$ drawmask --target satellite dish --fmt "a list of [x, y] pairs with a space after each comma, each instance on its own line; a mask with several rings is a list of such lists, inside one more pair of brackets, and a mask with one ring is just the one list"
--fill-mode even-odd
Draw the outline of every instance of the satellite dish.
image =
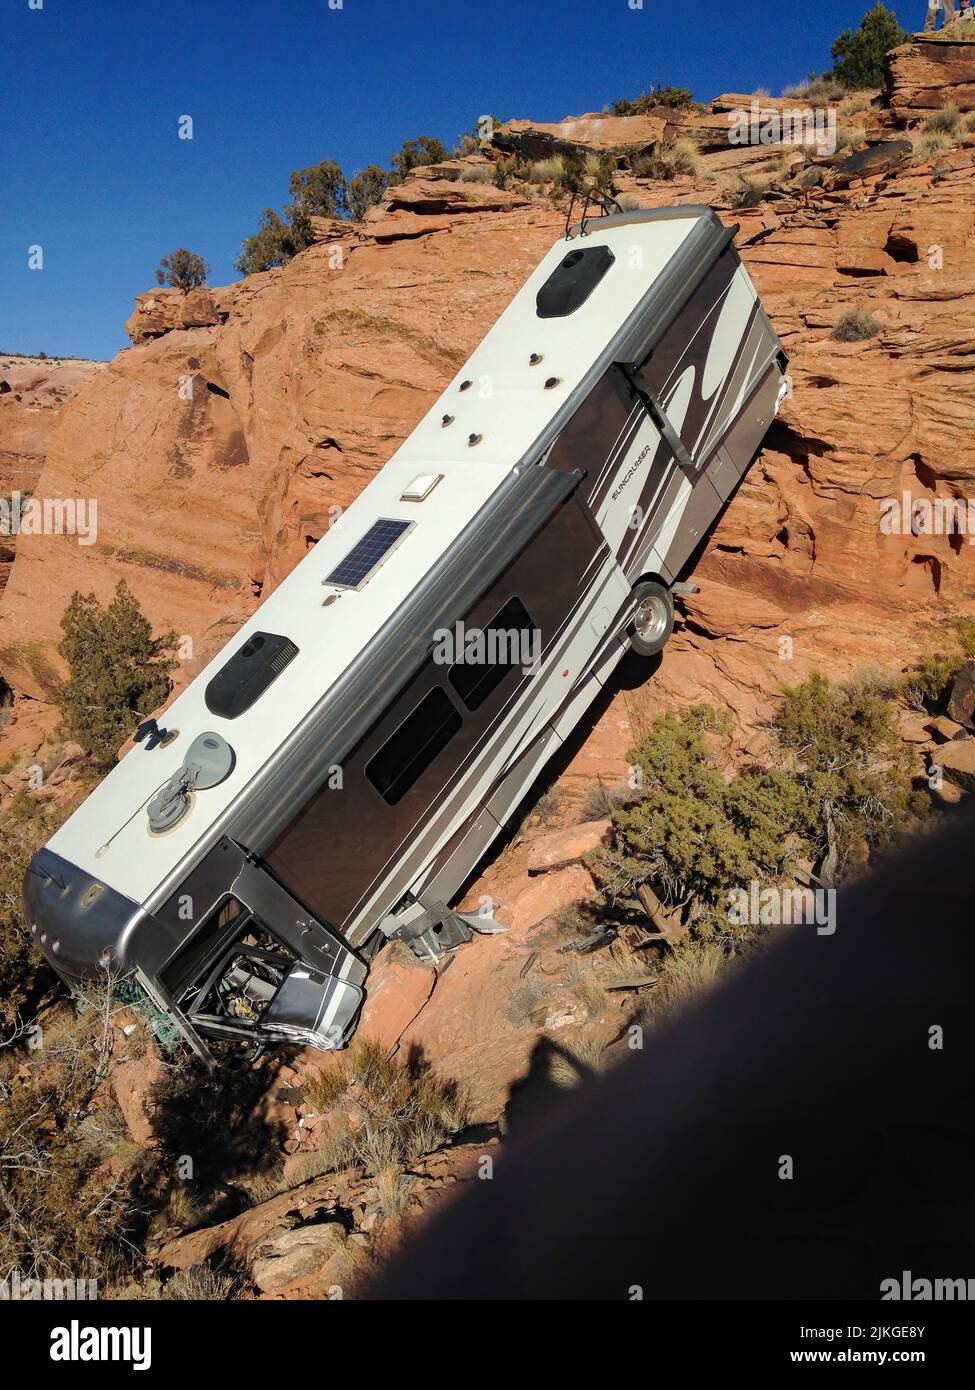
[[229, 776], [235, 764], [234, 749], [218, 733], [206, 732], [196, 737], [187, 749], [183, 762], [178, 770], [148, 802], [147, 809], [150, 834], [161, 834], [177, 825], [189, 812], [193, 804], [194, 792], [209, 789], [219, 784]]
[[235, 755], [231, 746], [218, 733], [209, 732], [198, 735], [188, 747], [182, 767], [193, 774], [194, 789], [203, 790], [216, 786], [228, 777], [235, 763]]

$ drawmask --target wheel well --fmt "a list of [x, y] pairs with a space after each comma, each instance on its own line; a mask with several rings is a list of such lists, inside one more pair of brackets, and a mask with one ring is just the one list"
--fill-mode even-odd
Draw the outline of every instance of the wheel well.
[[633, 581], [632, 588], [636, 588], [641, 583], [649, 581], [655, 582], [670, 592], [672, 587], [671, 583], [655, 572], [645, 572]]

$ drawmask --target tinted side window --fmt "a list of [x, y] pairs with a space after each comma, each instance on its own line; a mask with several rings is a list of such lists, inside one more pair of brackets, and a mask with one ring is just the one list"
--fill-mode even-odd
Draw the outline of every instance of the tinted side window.
[[513, 596], [484, 629], [481, 640], [469, 656], [451, 667], [448, 674], [450, 682], [470, 711], [477, 710], [513, 669], [528, 667], [536, 654], [532, 620], [520, 600]]
[[445, 690], [435, 686], [419, 703], [365, 767], [367, 777], [390, 805], [396, 804], [409, 789], [462, 725], [462, 719]]

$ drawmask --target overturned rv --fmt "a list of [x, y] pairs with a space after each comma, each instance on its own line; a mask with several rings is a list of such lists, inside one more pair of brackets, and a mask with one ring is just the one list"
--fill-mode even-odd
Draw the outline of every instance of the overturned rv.
[[138, 731], [139, 741], [34, 858], [24, 881], [26, 920], [51, 964], [68, 982], [105, 971], [138, 984], [208, 1061], [214, 1039], [267, 1047], [292, 1042], [327, 1048], [342, 1045], [355, 1028], [371, 957], [391, 937], [434, 961], [493, 921], [451, 911], [451, 901], [631, 645], [649, 656], [662, 648], [672, 628], [672, 588], [750, 463], [783, 397], [786, 359], [725, 228], [707, 207], [675, 207], [597, 218], [573, 228], [552, 248], [428, 414], [330, 531], [166, 712], [164, 730], [151, 722]]

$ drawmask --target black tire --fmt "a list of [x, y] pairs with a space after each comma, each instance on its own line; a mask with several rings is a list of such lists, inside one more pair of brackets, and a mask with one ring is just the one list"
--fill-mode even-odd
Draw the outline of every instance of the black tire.
[[673, 630], [674, 616], [673, 598], [670, 590], [662, 584], [648, 579], [637, 584], [633, 591], [635, 610], [634, 618], [631, 624], [631, 646], [634, 651], [645, 657], [655, 656], [662, 651]]

